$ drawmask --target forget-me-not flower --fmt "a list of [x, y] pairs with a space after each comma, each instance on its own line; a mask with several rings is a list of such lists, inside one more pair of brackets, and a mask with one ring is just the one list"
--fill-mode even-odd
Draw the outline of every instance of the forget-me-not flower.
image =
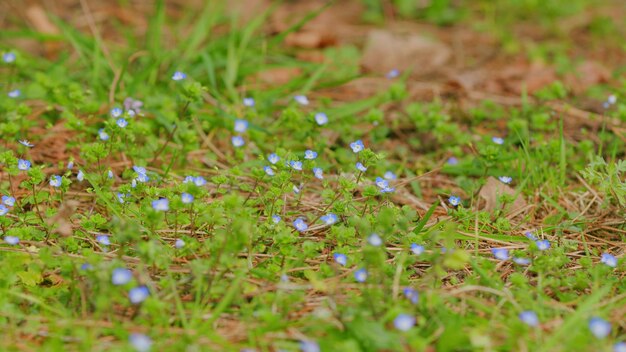
[[618, 342], [613, 345], [613, 352], [626, 352], [626, 342], [621, 341], [623, 342]]
[[62, 184], [62, 177], [58, 175], [52, 175], [49, 182], [50, 186], [59, 188]]
[[527, 325], [533, 327], [535, 327], [539, 325], [539, 320], [537, 315], [534, 311], [530, 310], [526, 310], [526, 311], [521, 312], [518, 316], [521, 321]]
[[373, 246], [378, 246], [382, 245], [383, 241], [381, 237], [377, 234], [376, 233], [372, 233], [368, 238], [368, 243]]
[[128, 124], [128, 123], [124, 118], [120, 118], [116, 120], [116, 124], [121, 128], [125, 128]]
[[614, 256], [608, 253], [603, 253], [601, 256], [601, 262], [607, 265], [607, 266], [615, 268], [617, 265], [617, 258]]
[[137, 174], [137, 180], [140, 182], [144, 183], [149, 181], [150, 179], [148, 175], [147, 176], [147, 171], [145, 167], [143, 167], [135, 165], [134, 167], [133, 165], [133, 169]]
[[367, 167], [364, 166], [361, 162], [357, 162], [355, 165], [356, 169], [361, 172], [365, 172], [367, 171]]
[[308, 340], [302, 340], [304, 341], [300, 341], [300, 343], [299, 347], [301, 352], [321, 352], [321, 350], [317, 342]]
[[149, 289], [144, 285], [130, 289], [128, 295], [129, 299], [132, 304], [138, 304], [146, 300], [150, 294]]
[[549, 249], [551, 246], [550, 242], [547, 240], [539, 240], [535, 242], [539, 250], [543, 251]]
[[334, 253], [333, 256], [334, 261], [338, 264], [342, 266], [345, 266], [347, 263], [347, 257], [345, 254], [341, 253]]
[[611, 324], [607, 321], [599, 317], [592, 317], [589, 321], [588, 327], [592, 334], [598, 339], [602, 339], [609, 335], [611, 331]]
[[295, 101], [299, 104], [304, 106], [309, 105], [309, 101], [307, 97], [303, 95], [297, 95], [293, 97]]
[[82, 170], [79, 170], [78, 174], [77, 172], [77, 179], [80, 183], [81, 182], [84, 180], [84, 174]]
[[317, 158], [318, 154], [317, 152], [310, 150], [306, 150], [304, 154], [304, 158], [308, 160], [315, 160], [313, 159]]
[[117, 200], [118, 198], [119, 203], [123, 204], [125, 203], [125, 199], [126, 195], [122, 193], [118, 192], [116, 194]]
[[492, 142], [498, 145], [500, 145], [504, 144], [504, 140], [503, 138], [494, 136], [493, 138], [492, 136]]
[[364, 145], [362, 141], [363, 140], [357, 140], [357, 141], [350, 143], [350, 147], [354, 153], [358, 153], [364, 150]]
[[109, 179], [113, 179], [114, 175], [112, 171], [113, 170], [108, 170], [107, 175], [107, 176]]
[[301, 189], [302, 188], [297, 187], [299, 186], [293, 185], [292, 189], [293, 191], [296, 195], [300, 193]]
[[123, 285], [131, 281], [132, 279], [132, 272], [129, 270], [125, 268], [117, 268], [112, 271], [112, 283], [115, 285]]
[[18, 159], [18, 163], [17, 166], [19, 170], [23, 171], [27, 171], [29, 170], [31, 166], [31, 162], [27, 160], [23, 159]]
[[3, 204], [0, 204], [0, 216], [4, 216], [5, 215], [9, 212], [9, 208]]
[[298, 219], [294, 220], [293, 225], [297, 231], [302, 232], [308, 229], [308, 226], [303, 218], [296, 218]]
[[12, 63], [16, 60], [16, 56], [15, 53], [11, 52], [6, 52], [8, 53], [4, 53], [2, 57], [4, 62], [7, 63]]
[[4, 239], [5, 242], [10, 245], [15, 245], [19, 244], [20, 241], [18, 237], [14, 236], [5, 236]]
[[21, 95], [21, 91], [19, 89], [15, 89], [13, 90], [12, 90], [7, 93], [8, 97], [13, 98], [17, 98]]
[[9, 207], [13, 207], [15, 204], [15, 198], [11, 196], [3, 195], [1, 198], [3, 204], [4, 204]]
[[184, 247], [185, 246], [185, 242], [181, 239], [177, 239], [174, 244], [175, 248], [180, 249]]
[[267, 160], [272, 164], [276, 164], [280, 159], [280, 158], [277, 154], [273, 153], [267, 156]]
[[415, 289], [408, 287], [407, 287], [403, 289], [403, 293], [406, 299], [407, 299], [413, 304], [417, 304], [419, 300], [419, 293]]
[[187, 77], [188, 76], [184, 73], [180, 71], [176, 71], [172, 76], [172, 80], [176, 81], [180, 81], [186, 79]]
[[329, 213], [325, 215], [320, 217], [320, 220], [326, 224], [327, 225], [332, 225], [338, 221], [338, 216], [333, 213]]
[[239, 133], [243, 133], [246, 132], [247, 129], [249, 124], [247, 120], [241, 119], [236, 119], [234, 123], [234, 131]]
[[609, 95], [607, 99], [607, 103], [611, 104], [612, 105], [616, 103], [617, 99], [618, 98], [614, 95], [613, 94]]
[[537, 237], [530, 231], [526, 231], [524, 234], [524, 236], [533, 241], [537, 241]]
[[389, 187], [389, 182], [386, 180], [380, 177], [377, 177], [375, 180], [375, 185], [382, 189]]
[[263, 169], [265, 173], [269, 176], [273, 176], [275, 175], [275, 171], [269, 166], [265, 166]]
[[357, 282], [364, 282], [367, 280], [368, 274], [367, 270], [364, 268], [363, 268], [356, 270], [354, 273], [354, 277]]
[[519, 265], [525, 266], [530, 264], [531, 263], [530, 259], [519, 257], [514, 257], [513, 260], [513, 262]]
[[117, 107], [110, 110], [110, 116], [114, 118], [118, 118], [123, 115], [123, 110], [120, 108]]
[[110, 239], [108, 235], [100, 235], [96, 236], [96, 241], [103, 245], [107, 246], [110, 245]]
[[27, 140], [18, 140], [18, 144], [19, 143], [24, 146], [30, 148], [34, 147], [34, 144], [31, 143]]
[[328, 123], [328, 118], [326, 114], [322, 112], [320, 112], [315, 114], [314, 118], [317, 124], [320, 126], [324, 125]]
[[411, 315], [407, 314], [399, 314], [394, 320], [394, 325], [397, 330], [403, 331], [407, 331], [409, 330], [415, 325], [416, 321], [415, 317]]
[[447, 164], [452, 165], [457, 165], [458, 163], [458, 159], [455, 157], [450, 157], [449, 159], [448, 157]]
[[302, 170], [303, 164], [302, 162], [298, 161], [290, 161], [289, 165], [295, 170], [300, 171]]
[[505, 248], [492, 248], [491, 251], [495, 258], [502, 261], [505, 261], [509, 259], [509, 250]]
[[109, 140], [110, 136], [108, 134], [104, 129], [105, 128], [102, 128], [98, 130], [98, 135], [100, 139], [100, 140], [105, 141]]
[[323, 174], [323, 170], [321, 168], [317, 167], [316, 167], [312, 169], [313, 172], [315, 177], [320, 180], [324, 178]]
[[166, 198], [160, 198], [160, 199], [152, 201], [152, 206], [154, 210], [161, 211], [168, 211], [169, 209], [169, 200]]
[[450, 196], [448, 199], [449, 204], [455, 207], [461, 204], [461, 200], [460, 197], [454, 196]]
[[275, 214], [271, 217], [274, 224], [278, 224], [281, 220], [281, 217], [280, 216]]
[[239, 136], [233, 136], [231, 139], [232, 145], [237, 148], [242, 147], [245, 143], [243, 137]]
[[509, 184], [512, 182], [512, 178], [508, 176], [501, 176], [497, 178], [503, 183], [508, 185]]
[[254, 99], [250, 97], [245, 97], [247, 98], [243, 98], [243, 105], [247, 107], [254, 107], [255, 105], [255, 101]]
[[184, 192], [181, 195], [181, 200], [183, 204], [191, 204], [194, 200], [194, 196], [188, 193]]
[[391, 171], [386, 171], [384, 175], [382, 176], [387, 180], [396, 180], [397, 178], [396, 174]]
[[410, 246], [410, 250], [416, 255], [421, 255], [424, 251], [424, 247], [421, 245], [415, 244], [417, 243], [412, 243]]
[[149, 352], [153, 343], [151, 339], [147, 336], [143, 334], [136, 333], [132, 333], [129, 338], [129, 342], [137, 352]]

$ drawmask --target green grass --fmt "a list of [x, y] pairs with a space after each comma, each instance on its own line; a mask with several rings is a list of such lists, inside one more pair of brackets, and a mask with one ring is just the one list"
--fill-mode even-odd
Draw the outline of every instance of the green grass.
[[[624, 200], [624, 142], [621, 129], [608, 120], [626, 121], [625, 87], [597, 85], [584, 94], [574, 96], [564, 83], [555, 83], [534, 95], [524, 95], [513, 105], [483, 99], [467, 107], [452, 95], [422, 102], [411, 95], [412, 78], [405, 74], [393, 80], [388, 88], [363, 99], [332, 100], [328, 92], [364, 75], [359, 70], [360, 48], [351, 45], [321, 49], [326, 61], [319, 63], [298, 60], [297, 51], [282, 44], [285, 37], [332, 6], [321, 8], [281, 33], [270, 35], [263, 29], [278, 3], [245, 24], [225, 9], [225, 3], [213, 2], [176, 20], [170, 18], [166, 1], [156, 1], [144, 37], [136, 37], [119, 23], [116, 29], [128, 45], [106, 40], [55, 18], [60, 34], [48, 37], [23, 27], [0, 32], [0, 53], [16, 52], [16, 62], [0, 64], [0, 194], [14, 196], [16, 201], [0, 219], [0, 266], [0, 323], [4, 334], [0, 350], [133, 351], [129, 336], [137, 332], [151, 337], [154, 350], [238, 351], [247, 348], [259, 351], [300, 350], [302, 341], [315, 341], [323, 351], [610, 351], [615, 343], [626, 340], [624, 318], [626, 302]], [[480, 11], [508, 13], [505, 22], [519, 25], [537, 13], [537, 23], [558, 22], [597, 4], [593, 1], [555, 2], [546, 7], [536, 1], [477, 3], [470, 7], [434, 0], [429, 8], [412, 11], [410, 2], [394, 1], [395, 11], [419, 20], [452, 26], [485, 20]], [[570, 115], [553, 111], [551, 103], [573, 104], [610, 93], [618, 97], [599, 122], [585, 125]], [[8, 45], [12, 39], [62, 42], [58, 58], [51, 61]], [[144, 102], [140, 114], [122, 113], [129, 124], [121, 129], [109, 112], [129, 96]], [[255, 76], [271, 68], [297, 68], [302, 72], [281, 85], [262, 83]], [[607, 338], [594, 338], [587, 325], [594, 315], [613, 324]], [[484, 200], [488, 177], [512, 176], [511, 185], [500, 185]], [[134, 277], [122, 285], [111, 284], [115, 268], [130, 268]], [[398, 177], [388, 183], [396, 190], [383, 194], [375, 181], [389, 170]], [[415, 317], [415, 325], [406, 333], [393, 326], [400, 313]], [[128, 300], [130, 291], [144, 285], [150, 296], [136, 304]], [[527, 326], [517, 316], [530, 309], [540, 318], [538, 327]], [[377, 22], [378, 2], [370, 2], [362, 20]], [[272, 152], [281, 156], [271, 177], [263, 170]], [[493, 257], [491, 248], [507, 248], [511, 258], [502, 262]], [[615, 269], [599, 261], [605, 251], [619, 258]], [[551, 243], [550, 249], [542, 251], [526, 232]], [[242, 118], [249, 122], [246, 132], [234, 133], [234, 123]], [[168, 198], [168, 211], [154, 210], [153, 200]], [[298, 218], [305, 219], [309, 229], [298, 232], [291, 223]], [[364, 282], [356, 282], [354, 272], [365, 267], [369, 275]], [[414, 304], [403, 293], [408, 286], [420, 294]], [[311, 104], [302, 107], [292, 97], [307, 94]], [[365, 150], [354, 154], [349, 144], [361, 139]], [[203, 176], [206, 185], [185, 182], [186, 176]], [[326, 112], [329, 124], [317, 125], [315, 113]], [[33, 162], [29, 171], [18, 169], [18, 158]], [[230, 138], [241, 134], [246, 144], [234, 148]], [[295, 159], [304, 162], [301, 172], [284, 163]], [[320, 219], [331, 212], [339, 219], [330, 226]], [[347, 255], [345, 267], [332, 259], [335, 252]], [[53, 174], [63, 177], [59, 188], [48, 184]], [[149, 182], [136, 181], [144, 175], [132, 166], [145, 167]], [[172, 81], [174, 71], [186, 72], [186, 80]], [[316, 160], [303, 159], [307, 148], [318, 153]], [[515, 211], [515, 197], [523, 198], [527, 206]], [[383, 245], [369, 243], [371, 233], [380, 235]], [[323, 168], [324, 179], [314, 178], [313, 167]], [[530, 265], [514, 264], [512, 257], [530, 259]], [[243, 106], [244, 97], [254, 97], [255, 107]], [[22, 91], [18, 99], [6, 96], [15, 87]], [[182, 203], [183, 192], [195, 197], [191, 204]], [[411, 250], [413, 243], [425, 247], [419, 256]], [[453, 207], [448, 197], [459, 196], [462, 204]], [[28, 139], [36, 146], [29, 149], [16, 141]], [[109, 246], [98, 241], [98, 235], [108, 235]], [[368, 168], [364, 173], [356, 170], [357, 161]], [[502, 146], [493, 142], [491, 137], [504, 137]]]

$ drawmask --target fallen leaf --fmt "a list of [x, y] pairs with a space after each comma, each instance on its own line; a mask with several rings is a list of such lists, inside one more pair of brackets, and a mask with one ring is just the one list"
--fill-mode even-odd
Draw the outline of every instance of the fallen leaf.
[[68, 237], [73, 234], [73, 230], [72, 225], [70, 221], [70, 217], [75, 213], [80, 203], [75, 200], [67, 200], [61, 204], [57, 213], [46, 221], [51, 226], [53, 226], [53, 231], [58, 234], [64, 237]]
[[577, 94], [582, 93], [592, 86], [595, 85], [608, 82], [611, 76], [610, 72], [606, 67], [599, 63], [594, 61], [585, 61], [577, 66], [575, 72], [566, 75], [565, 80], [567, 86], [573, 90]]
[[302, 72], [300, 68], [294, 67], [279, 67], [277, 68], [273, 68], [261, 71], [256, 74], [252, 79], [264, 83], [276, 85], [286, 84], [293, 79], [301, 75]]
[[336, 44], [337, 40], [333, 33], [326, 31], [319, 31], [308, 30], [304, 31], [291, 33], [285, 38], [285, 44], [289, 46], [311, 49], [317, 48], [321, 48], [329, 46]]
[[[517, 192], [512, 188], [493, 177], [489, 177], [485, 185], [481, 189], [478, 196], [485, 201], [484, 210], [491, 211], [498, 209], [502, 207], [502, 203], [498, 204], [498, 197], [505, 195], [515, 197]], [[514, 213], [524, 208], [527, 204], [520, 193], [519, 193], [512, 203], [506, 205], [505, 207], [509, 212]]]

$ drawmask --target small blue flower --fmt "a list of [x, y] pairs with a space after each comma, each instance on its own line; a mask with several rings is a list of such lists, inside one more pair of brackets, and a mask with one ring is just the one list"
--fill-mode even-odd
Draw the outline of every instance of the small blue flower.
[[254, 107], [255, 105], [255, 101], [254, 99], [250, 97], [245, 97], [247, 98], [243, 98], [243, 105], [247, 107]]
[[198, 176], [194, 178], [193, 177], [193, 182], [197, 187], [201, 187], [205, 185], [206, 185], [207, 181], [202, 176]]
[[395, 78], [399, 76], [400, 72], [398, 69], [392, 69], [386, 74], [386, 78], [391, 79]]
[[320, 112], [315, 114], [314, 118], [317, 124], [320, 126], [324, 125], [328, 123], [328, 118], [326, 114], [322, 112]]
[[460, 197], [454, 196], [450, 196], [448, 199], [449, 204], [455, 207], [461, 204], [461, 200]]
[[387, 180], [396, 180], [397, 178], [396, 174], [391, 171], [386, 171], [384, 175], [382, 176]]
[[407, 314], [399, 314], [394, 320], [393, 324], [396, 329], [402, 331], [407, 331], [409, 330], [415, 325], [416, 321], [415, 317], [411, 315]]
[[68, 171], [69, 170], [73, 169], [74, 165], [74, 163], [75, 162], [72, 161], [68, 162], [67, 167]]
[[500, 137], [494, 137], [496, 136], [492, 137], [492, 142], [498, 145], [500, 145], [504, 144], [504, 139]]
[[365, 149], [363, 142], [361, 141], [363, 140], [357, 140], [357, 141], [350, 143], [350, 147], [354, 153], [358, 153]]
[[539, 240], [535, 242], [539, 250], [543, 251], [549, 249], [551, 246], [550, 242], [547, 240]]
[[294, 95], [294, 100], [299, 104], [304, 106], [309, 105], [309, 101], [307, 97], [303, 95], [296, 95], [295, 97]]
[[280, 158], [277, 154], [273, 153], [267, 156], [268, 161], [272, 164], [276, 164], [280, 159]]
[[457, 165], [458, 163], [458, 159], [455, 157], [450, 157], [449, 159], [448, 157], [447, 164], [452, 165]]
[[412, 243], [410, 246], [410, 250], [416, 255], [420, 255], [425, 252], [423, 251], [425, 250], [423, 246], [421, 245], [415, 244], [417, 243]]
[[133, 179], [131, 182], [131, 186], [132, 188], [136, 188], [137, 184], [137, 179]]
[[16, 55], [12, 52], [6, 52], [8, 53], [4, 53], [2, 57], [4, 62], [7, 63], [13, 63], [16, 59]]
[[356, 270], [354, 273], [354, 277], [357, 282], [364, 282], [367, 280], [368, 274], [367, 270], [364, 268], [363, 268]]
[[302, 188], [297, 187], [299, 186], [293, 185], [293, 191], [296, 195], [300, 193], [301, 189]]
[[109, 140], [110, 137], [109, 136], [103, 128], [102, 128], [98, 130], [98, 135], [100, 139], [100, 140], [105, 141]]
[[12, 90], [7, 93], [8, 97], [13, 98], [17, 98], [21, 95], [21, 91], [19, 89], [15, 89], [13, 90]]
[[609, 103], [611, 105], [615, 104], [617, 100], [617, 97], [615, 95], [611, 94], [612, 95], [609, 95], [607, 99], [607, 103]]
[[31, 162], [27, 160], [22, 159], [18, 159], [18, 163], [17, 166], [19, 170], [23, 171], [27, 171], [29, 170], [31, 166]]
[[601, 262], [605, 264], [610, 267], [615, 268], [617, 265], [617, 258], [614, 256], [608, 253], [603, 253], [601, 256]]
[[274, 215], [271, 217], [274, 224], [278, 224], [281, 220], [281, 217], [278, 215]]
[[265, 166], [263, 169], [265, 173], [269, 176], [273, 176], [275, 175], [275, 171], [269, 166]]
[[415, 289], [408, 287], [403, 289], [403, 293], [406, 299], [407, 299], [413, 304], [417, 304], [419, 300], [419, 294]]
[[129, 300], [132, 304], [137, 304], [142, 303], [146, 299], [148, 298], [150, 294], [149, 290], [146, 286], [142, 285], [131, 289], [128, 294]]
[[29, 148], [31, 148], [35, 145], [31, 143], [27, 140], [18, 140], [19, 143]]
[[612, 328], [609, 322], [599, 317], [592, 317], [590, 320], [588, 325], [589, 329], [594, 336], [599, 339], [602, 339], [606, 337], [610, 334]]
[[509, 250], [505, 248], [492, 248], [491, 251], [495, 258], [502, 261], [505, 261], [509, 259]]
[[376, 233], [372, 233], [368, 238], [368, 243], [373, 246], [375, 246], [377, 247], [382, 245], [383, 241], [381, 237], [377, 234]]
[[50, 186], [59, 188], [62, 184], [62, 177], [58, 175], [52, 175], [49, 182]]
[[302, 232], [308, 229], [308, 226], [303, 218], [296, 218], [298, 219], [294, 220], [293, 225], [297, 231]]
[[304, 341], [300, 341], [300, 343], [299, 347], [301, 352], [320, 352], [321, 350], [317, 342], [308, 340], [302, 340]]
[[512, 178], [508, 176], [501, 176], [497, 178], [503, 183], [506, 184], [510, 184], [512, 182]]
[[178, 71], [177, 71], [172, 75], [171, 79], [175, 81], [179, 81], [183, 80], [187, 78], [187, 76], [185, 73]]
[[306, 150], [304, 154], [304, 158], [308, 160], [315, 160], [313, 159], [317, 158], [318, 154], [317, 152], [310, 150]]
[[84, 180], [84, 174], [82, 170], [79, 170], [78, 174], [77, 172], [77, 179], [80, 183], [81, 182]]
[[4, 195], [1, 197], [2, 203], [9, 207], [13, 207], [15, 204], [15, 198], [11, 196]]
[[365, 172], [367, 171], [367, 167], [364, 166], [361, 162], [357, 162], [355, 165], [356, 169], [361, 172]]
[[618, 342], [613, 345], [613, 352], [626, 352], [626, 342]]
[[231, 138], [231, 142], [233, 146], [237, 148], [242, 147], [245, 143], [243, 137], [239, 136], [234, 136]]
[[180, 249], [184, 247], [185, 246], [185, 242], [181, 239], [176, 239], [175, 244], [174, 243], [175, 248]]
[[161, 211], [168, 211], [169, 209], [169, 200], [166, 198], [160, 198], [160, 199], [152, 201], [152, 206], [154, 210]]
[[93, 266], [89, 263], [84, 263], [80, 266], [80, 270], [85, 271], [94, 269], [93, 268]]
[[120, 118], [116, 120], [116, 124], [121, 128], [125, 128], [128, 124], [128, 123], [124, 118]]
[[315, 177], [320, 180], [324, 178], [323, 174], [323, 170], [321, 168], [317, 167], [316, 167], [312, 169], [313, 172]]
[[183, 204], [191, 204], [194, 200], [194, 196], [188, 193], [184, 192], [181, 195], [181, 200]]
[[0, 216], [4, 216], [5, 215], [9, 212], [9, 208], [3, 204], [0, 204]]
[[134, 167], [133, 165], [133, 169], [137, 174], [137, 180], [140, 182], [144, 183], [149, 181], [150, 179], [148, 175], [147, 176], [147, 171], [145, 167], [143, 167], [135, 165]]
[[530, 231], [526, 231], [524, 234], [524, 236], [533, 241], [537, 241], [537, 237]]
[[295, 170], [300, 171], [301, 171], [303, 166], [302, 162], [298, 161], [290, 161], [289, 165]]
[[113, 170], [108, 170], [107, 175], [107, 176], [109, 179], [113, 179], [114, 175], [112, 171]]
[[125, 268], [117, 268], [113, 270], [112, 275], [112, 283], [115, 285], [122, 285], [126, 284], [132, 280], [132, 272], [129, 270]]
[[389, 182], [386, 180], [380, 177], [377, 177], [375, 180], [375, 185], [382, 189], [390, 187], [389, 186]]
[[132, 333], [129, 338], [129, 342], [137, 352], [149, 352], [153, 343], [151, 339], [147, 336], [143, 334], [136, 333]]
[[[18, 237], [14, 236], [5, 236], [4, 239], [5, 242], [10, 245], [15, 245], [19, 244], [20, 241]], [[1, 205], [0, 208], [2, 207]]]
[[249, 124], [248, 121], [247, 121], [243, 119], [236, 119], [234, 125], [234, 131], [240, 133], [242, 133], [246, 132], [247, 129]]
[[119, 192], [116, 193], [117, 200], [118, 198], [119, 203], [123, 204], [125, 203], [125, 199], [123, 199], [127, 196], [126, 195]]
[[320, 220], [326, 224], [327, 225], [332, 225], [338, 221], [338, 216], [333, 213], [329, 213], [325, 215], [320, 217]]
[[334, 253], [333, 256], [333, 260], [338, 264], [342, 266], [346, 266], [347, 262], [347, 257], [345, 254], [339, 253]]
[[528, 265], [531, 263], [530, 259], [519, 257], [514, 257], [513, 260], [516, 264], [524, 266]]
[[537, 315], [534, 311], [530, 310], [526, 310], [526, 311], [521, 312], [518, 316], [521, 321], [529, 326], [534, 327], [538, 326], [539, 324], [539, 320]]
[[387, 186], [387, 187], [380, 189], [380, 193], [383, 194], [387, 193], [391, 193], [395, 191], [395, 189], [396, 188], [392, 187]]
[[108, 235], [100, 235], [96, 236], [96, 241], [105, 246], [111, 245], [110, 244], [110, 240]]
[[123, 110], [121, 108], [117, 108], [117, 107], [110, 110], [110, 116], [114, 118], [118, 118], [123, 115]]

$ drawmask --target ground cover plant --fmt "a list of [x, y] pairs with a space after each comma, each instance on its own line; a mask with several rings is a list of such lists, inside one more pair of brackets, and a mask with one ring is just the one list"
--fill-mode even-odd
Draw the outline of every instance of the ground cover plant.
[[50, 3], [10, 1], [0, 5], [0, 193], [0, 294], [1, 350], [107, 351], [626, 351], [625, 174], [626, 89], [623, 3], [616, 1], [336, 1], [101, 2], [64, 0]]

